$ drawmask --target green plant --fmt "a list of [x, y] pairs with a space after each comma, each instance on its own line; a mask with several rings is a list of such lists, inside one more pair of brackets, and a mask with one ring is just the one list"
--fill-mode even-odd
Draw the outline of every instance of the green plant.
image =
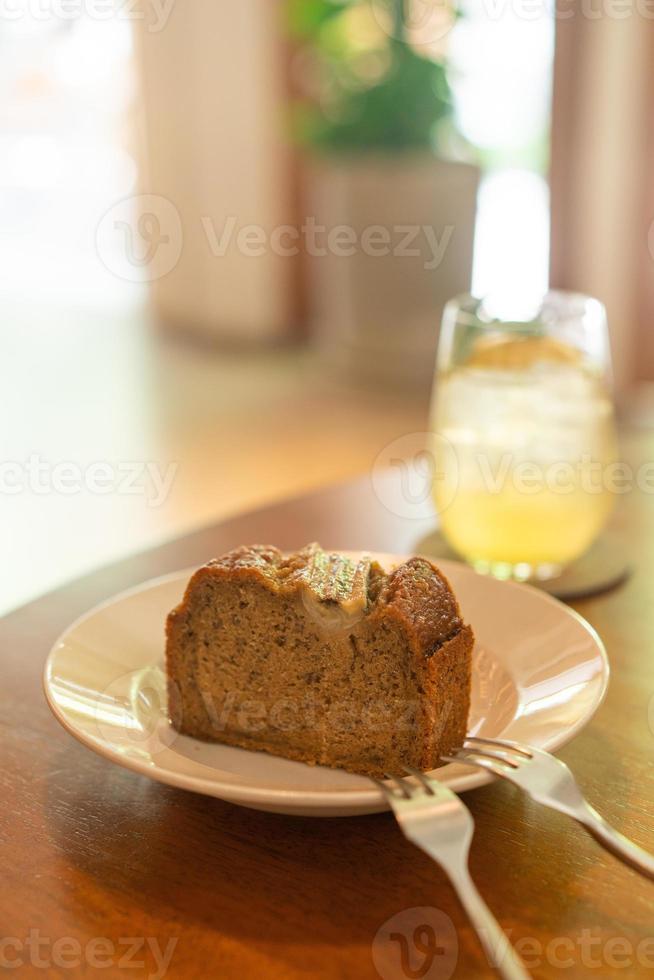
[[[288, 0], [288, 25], [298, 48], [296, 62], [301, 96], [294, 108], [295, 131], [302, 142], [320, 150], [338, 152], [432, 150], [438, 143], [438, 128], [449, 121], [451, 114], [451, 97], [443, 58], [424, 53], [409, 42], [405, 26], [404, 7], [406, 0], [390, 0], [375, 6], [375, 0]], [[387, 16], [386, 22], [379, 17], [380, 8]]]

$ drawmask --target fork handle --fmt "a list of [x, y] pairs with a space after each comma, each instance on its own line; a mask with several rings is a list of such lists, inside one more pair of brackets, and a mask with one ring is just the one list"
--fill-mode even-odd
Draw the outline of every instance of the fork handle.
[[479, 893], [467, 869], [461, 868], [454, 869], [444, 865], [444, 868], [457, 892], [460, 900], [484, 948], [488, 961], [504, 980], [530, 980], [530, 976], [499, 924]]
[[649, 878], [654, 879], [654, 857], [649, 853], [616, 830], [589, 804], [585, 800], [583, 807], [574, 814], [577, 820], [608, 850], [621, 860]]

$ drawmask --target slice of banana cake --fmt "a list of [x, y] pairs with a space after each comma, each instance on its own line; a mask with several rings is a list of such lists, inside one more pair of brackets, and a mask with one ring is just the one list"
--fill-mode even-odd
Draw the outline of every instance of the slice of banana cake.
[[375, 776], [410, 765], [425, 771], [439, 765], [439, 757], [461, 743], [466, 733], [470, 696], [472, 629], [463, 623], [458, 603], [445, 576], [427, 559], [415, 556], [388, 573], [365, 556], [356, 560], [312, 545], [290, 555], [268, 546], [241, 547], [205, 565], [192, 576], [181, 604], [168, 615], [166, 653], [169, 713], [174, 728], [186, 735]]

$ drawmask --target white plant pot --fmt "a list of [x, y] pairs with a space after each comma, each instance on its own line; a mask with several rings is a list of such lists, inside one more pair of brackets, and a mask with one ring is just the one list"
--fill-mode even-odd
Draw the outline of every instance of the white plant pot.
[[309, 235], [305, 236], [308, 254], [310, 319], [313, 338], [329, 362], [377, 381], [407, 385], [428, 385], [432, 377], [442, 309], [448, 298], [470, 289], [479, 170], [468, 164], [442, 161], [430, 155], [408, 155], [323, 158], [311, 161], [307, 169], [306, 194], [307, 212], [317, 228], [330, 228], [331, 242], [326, 232], [320, 240], [323, 249], [314, 248]]

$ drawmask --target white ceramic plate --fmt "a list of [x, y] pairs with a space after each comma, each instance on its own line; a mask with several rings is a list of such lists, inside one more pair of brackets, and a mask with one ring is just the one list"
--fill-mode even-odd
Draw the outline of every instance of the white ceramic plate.
[[[162, 782], [262, 810], [304, 815], [337, 816], [377, 812], [387, 808], [383, 795], [368, 779], [342, 771], [310, 766], [260, 753], [198, 741], [175, 733], [166, 719], [163, 665], [163, 630], [166, 614], [179, 602], [191, 572], [187, 570], [140, 585], [98, 606], [71, 625], [50, 651], [43, 679], [49, 705], [62, 725], [84, 744], [118, 764]], [[603, 644], [591, 627], [572, 610], [545, 594], [527, 586], [501, 582], [478, 575], [464, 565], [444, 560], [438, 563], [452, 583], [466, 619], [476, 631], [470, 733], [517, 739], [552, 750], [574, 737], [598, 708], [606, 691], [609, 669]], [[479, 786], [493, 777], [460, 765], [448, 765], [436, 770], [437, 777], [457, 792]], [[386, 568], [405, 560], [399, 556], [375, 555]]]

